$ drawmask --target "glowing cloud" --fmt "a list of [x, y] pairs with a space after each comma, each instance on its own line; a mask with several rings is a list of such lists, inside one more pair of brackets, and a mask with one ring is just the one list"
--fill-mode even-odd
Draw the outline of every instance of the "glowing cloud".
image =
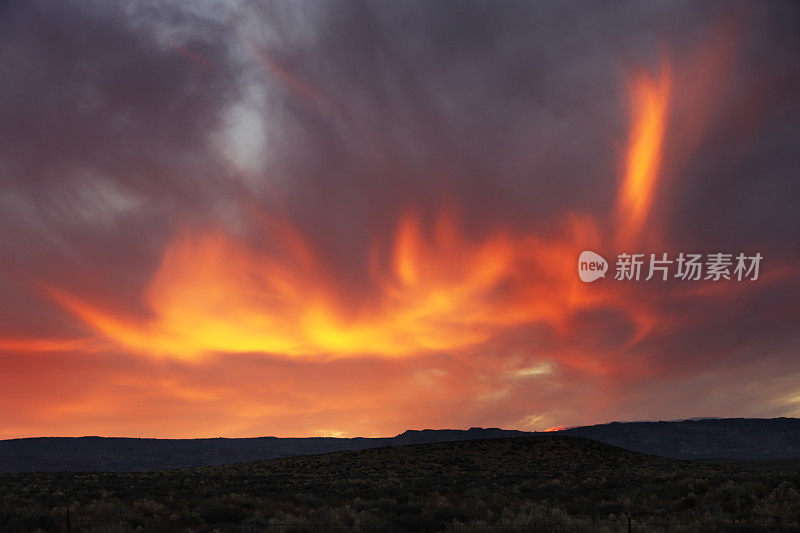
[[644, 74], [636, 77], [632, 85], [632, 125], [625, 158], [625, 173], [620, 185], [618, 200], [618, 238], [621, 245], [628, 244], [639, 235], [650, 211], [658, 179], [663, 150], [663, 144], [667, 123], [667, 108], [669, 100], [671, 85], [669, 70], [665, 68], [658, 82]]
[[274, 247], [268, 252], [254, 250], [242, 241], [218, 231], [178, 234], [168, 246], [144, 297], [153, 317], [127, 317], [95, 306], [62, 290], [48, 287], [47, 294], [102, 336], [125, 348], [150, 355], [167, 355], [191, 360], [208, 353], [269, 353], [296, 356], [318, 355], [340, 357], [362, 355], [400, 356], [414, 353], [463, 348], [484, 342], [503, 327], [536, 321], [562, 322], [572, 303], [569, 299], [575, 276], [565, 265], [571, 265], [580, 239], [592, 238], [591, 222], [575, 220], [567, 243], [551, 242], [501, 231], [479, 239], [467, 239], [453, 214], [440, 214], [430, 232], [423, 231], [419, 218], [411, 212], [400, 219], [388, 258], [377, 242], [369, 259], [373, 290], [367, 298], [354, 302], [328, 275], [304, 238], [287, 224], [273, 223], [267, 228]]

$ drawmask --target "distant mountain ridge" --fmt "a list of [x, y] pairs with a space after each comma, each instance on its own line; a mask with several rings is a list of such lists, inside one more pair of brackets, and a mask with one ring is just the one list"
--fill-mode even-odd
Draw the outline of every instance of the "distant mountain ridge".
[[211, 466], [274, 458], [403, 445], [554, 434], [582, 437], [634, 451], [678, 459], [774, 459], [800, 458], [800, 419], [788, 418], [764, 419], [723, 419], [705, 418], [663, 422], [620, 422], [571, 428], [546, 434], [494, 428], [472, 428], [468, 430], [408, 430], [394, 437], [370, 438], [345, 438], [323, 437], [293, 438], [262, 437], [252, 438], [153, 439], [105, 437], [48, 437], [0, 440], [0, 471], [139, 471]]
[[800, 457], [800, 419], [791, 418], [758, 419], [736, 418], [700, 418], [678, 421], [638, 422], [618, 422], [565, 429], [557, 433], [582, 437], [631, 450], [666, 457], [681, 459], [780, 459]]
[[140, 471], [212, 466], [258, 460], [411, 444], [435, 443], [524, 436], [532, 434], [528, 432], [495, 428], [472, 428], [468, 430], [408, 430], [394, 437], [366, 438], [307, 437], [301, 438], [258, 437], [248, 438], [153, 439], [149, 438], [101, 437], [43, 437], [0, 440], [0, 471], [10, 472], [41, 471]]

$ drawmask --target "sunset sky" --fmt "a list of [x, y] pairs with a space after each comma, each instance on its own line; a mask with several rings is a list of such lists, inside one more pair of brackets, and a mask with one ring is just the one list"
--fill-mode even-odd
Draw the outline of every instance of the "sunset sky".
[[[389, 436], [410, 429], [485, 426], [530, 430], [622, 420], [800, 416], [800, 5], [791, 1], [692, 2], [241, 1], [19, 1], [0, 6], [0, 438], [91, 435], [144, 437]], [[614, 280], [619, 253], [718, 254], [763, 256], [756, 280]], [[585, 284], [578, 278], [578, 255], [590, 249], [610, 260], [606, 278]]]

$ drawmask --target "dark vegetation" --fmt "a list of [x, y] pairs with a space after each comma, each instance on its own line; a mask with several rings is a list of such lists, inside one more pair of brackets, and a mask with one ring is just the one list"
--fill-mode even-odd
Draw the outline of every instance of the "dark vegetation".
[[508, 531], [626, 531], [628, 511], [635, 531], [674, 530], [800, 530], [800, 471], [796, 462], [774, 462], [751, 468], [745, 464], [711, 464], [654, 457], [579, 438], [557, 435], [539, 436], [388, 447], [185, 470], [130, 473], [0, 473], [0, 529], [6, 531], [65, 530], [68, 506], [71, 531], [127, 531], [134, 530], [235, 531], [492, 531], [503, 527]]

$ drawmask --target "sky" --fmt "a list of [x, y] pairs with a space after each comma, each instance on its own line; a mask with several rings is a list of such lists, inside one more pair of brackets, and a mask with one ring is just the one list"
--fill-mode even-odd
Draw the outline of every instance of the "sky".
[[[0, 5], [0, 438], [95, 435], [145, 437], [390, 436], [408, 429], [490, 427], [533, 430], [625, 420], [800, 416], [800, 145], [800, 6], [788, 0], [719, 2], [226, 1], [19, 1]], [[578, 275], [578, 257], [587, 249], [608, 260], [606, 276], [585, 284]], [[640, 254], [645, 258], [641, 279], [616, 279], [620, 254]], [[706, 269], [698, 280], [676, 277], [679, 254], [699, 254]], [[731, 253], [730, 279], [707, 279], [709, 255]], [[734, 269], [738, 255], [761, 257], [759, 272], [738, 280]], [[669, 271], [646, 280], [650, 256], [667, 253]]]

